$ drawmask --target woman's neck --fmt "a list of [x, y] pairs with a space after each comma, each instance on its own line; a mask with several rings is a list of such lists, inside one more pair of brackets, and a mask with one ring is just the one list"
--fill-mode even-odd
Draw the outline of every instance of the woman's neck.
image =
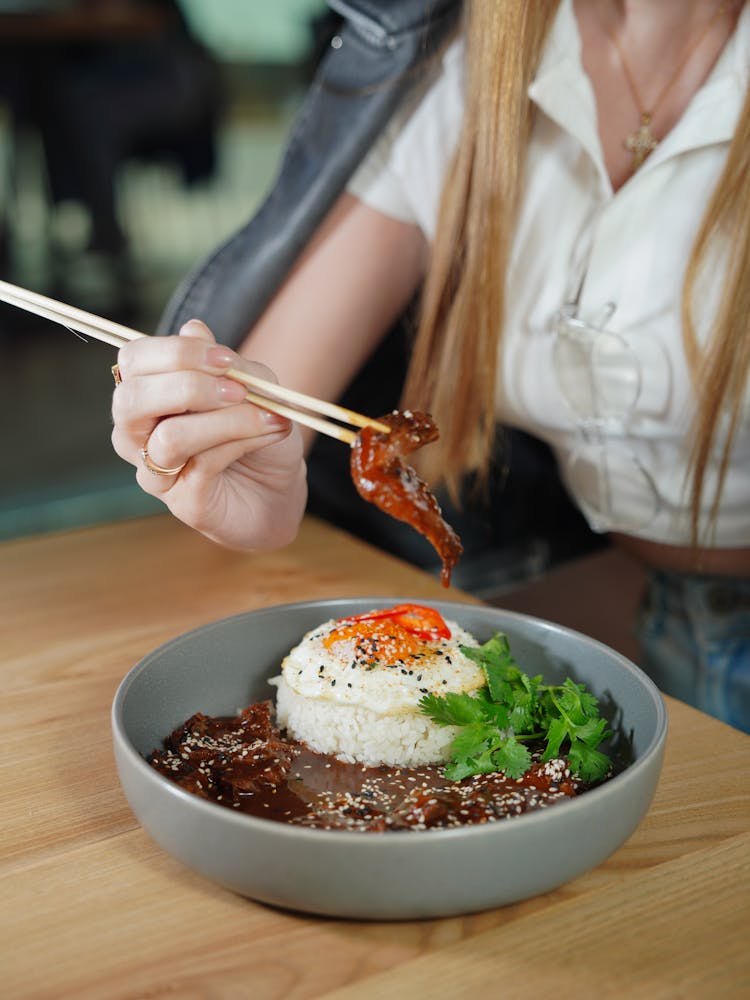
[[596, 7], [597, 18], [617, 34], [623, 44], [629, 44], [644, 52], [643, 63], [647, 63], [646, 52], [658, 62], [668, 62], [671, 57], [681, 55], [685, 46], [708, 27], [716, 29], [716, 36], [722, 35], [722, 22], [728, 26], [728, 34], [732, 29], [737, 13], [742, 4], [739, 0], [584, 0], [584, 4], [576, 4], [577, 8], [585, 4]]
[[[601, 143], [610, 178], [615, 189], [622, 185], [640, 165], [632, 151], [632, 139], [648, 116], [648, 133], [655, 142], [661, 141], [678, 122], [693, 96], [706, 80], [733, 31], [742, 4], [731, 0], [573, 0], [581, 37], [583, 65], [595, 92]], [[625, 147], [630, 137], [631, 149]]]

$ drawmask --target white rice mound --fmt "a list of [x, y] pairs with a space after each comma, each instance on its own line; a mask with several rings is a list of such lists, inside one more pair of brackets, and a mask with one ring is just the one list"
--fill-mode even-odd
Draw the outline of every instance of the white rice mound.
[[447, 761], [450, 745], [456, 734], [455, 727], [437, 725], [420, 711], [419, 702], [426, 693], [474, 692], [486, 684], [482, 669], [462, 653], [459, 647], [479, 645], [473, 637], [454, 622], [447, 622], [452, 638], [433, 640], [423, 645], [418, 656], [388, 664], [364, 665], [356, 653], [354, 640], [335, 643], [327, 649], [322, 641], [338, 624], [332, 620], [309, 632], [284, 660], [281, 675], [270, 680], [277, 687], [276, 716], [278, 725], [317, 752], [330, 754], [342, 760], [372, 766], [383, 764], [406, 768]]
[[331, 754], [344, 761], [373, 765], [386, 764], [396, 766], [413, 767], [447, 760], [449, 747], [456, 733], [455, 727], [438, 725], [422, 714], [384, 716], [367, 708], [305, 698], [292, 690], [283, 678], [279, 677], [276, 707], [278, 723], [292, 735], [320, 753]]

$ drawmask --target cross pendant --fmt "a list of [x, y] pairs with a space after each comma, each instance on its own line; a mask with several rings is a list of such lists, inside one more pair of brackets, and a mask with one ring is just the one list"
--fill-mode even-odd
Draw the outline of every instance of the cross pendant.
[[658, 142], [651, 131], [650, 127], [652, 116], [649, 112], [642, 112], [639, 128], [627, 137], [624, 143], [626, 149], [633, 154], [633, 171], [638, 169], [657, 146]]

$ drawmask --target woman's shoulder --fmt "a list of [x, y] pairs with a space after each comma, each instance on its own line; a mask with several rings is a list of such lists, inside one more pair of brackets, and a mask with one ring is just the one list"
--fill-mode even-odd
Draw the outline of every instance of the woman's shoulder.
[[393, 117], [349, 184], [349, 190], [372, 207], [401, 220], [419, 225], [429, 238], [434, 234], [439, 198], [447, 168], [458, 140], [463, 116], [464, 84], [464, 46], [461, 39], [457, 39], [436, 59], [419, 88], [412, 92]]
[[461, 37], [451, 43], [436, 60], [430, 71], [426, 73], [423, 85], [410, 95], [390, 123], [387, 130], [393, 137], [403, 135], [406, 142], [433, 133], [452, 134], [463, 118], [465, 85], [465, 45]]

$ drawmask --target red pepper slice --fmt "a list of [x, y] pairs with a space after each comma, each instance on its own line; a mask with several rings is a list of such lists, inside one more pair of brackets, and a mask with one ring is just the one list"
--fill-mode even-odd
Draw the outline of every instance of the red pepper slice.
[[406, 631], [422, 639], [426, 640], [451, 637], [451, 632], [441, 615], [434, 609], [426, 606], [415, 604], [402, 604], [390, 608], [377, 610], [339, 620], [338, 624], [347, 624], [375, 620], [386, 619], [399, 625]]

